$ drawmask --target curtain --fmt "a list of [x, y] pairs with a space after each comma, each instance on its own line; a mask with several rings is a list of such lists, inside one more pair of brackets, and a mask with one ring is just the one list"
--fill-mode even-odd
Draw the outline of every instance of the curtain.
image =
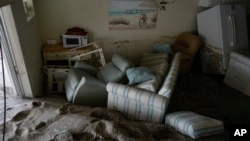
[[12, 3], [14, 3], [15, 0], [0, 0], [0, 7], [2, 7], [8, 5]]

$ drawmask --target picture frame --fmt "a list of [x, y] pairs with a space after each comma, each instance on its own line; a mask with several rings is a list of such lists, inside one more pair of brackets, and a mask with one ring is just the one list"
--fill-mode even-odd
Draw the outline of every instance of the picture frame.
[[28, 23], [35, 15], [35, 12], [33, 4], [33, 0], [22, 0], [23, 2], [24, 10], [26, 15], [26, 19]]

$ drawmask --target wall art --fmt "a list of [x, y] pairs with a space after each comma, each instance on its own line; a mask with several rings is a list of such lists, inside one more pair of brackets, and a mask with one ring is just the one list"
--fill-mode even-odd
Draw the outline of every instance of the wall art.
[[33, 1], [31, 0], [23, 0], [24, 11], [25, 11], [26, 16], [28, 23], [35, 15], [34, 6], [33, 5]]
[[149, 29], [156, 28], [157, 19], [158, 7], [158, 3], [154, 0], [109, 0], [109, 9], [108, 13], [109, 17], [109, 29], [112, 30], [128, 30], [145, 29]]

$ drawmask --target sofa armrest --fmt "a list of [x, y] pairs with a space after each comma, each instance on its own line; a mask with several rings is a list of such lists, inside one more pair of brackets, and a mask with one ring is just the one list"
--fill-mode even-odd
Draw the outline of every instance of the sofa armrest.
[[161, 88], [158, 93], [158, 94], [163, 96], [166, 97], [170, 98], [171, 95], [174, 89], [175, 83], [176, 83], [179, 71], [179, 68], [181, 60], [181, 53], [179, 52], [177, 52], [174, 56], [173, 60], [172, 60], [170, 69], [164, 81], [162, 86], [161, 87]]
[[106, 88], [108, 92], [108, 108], [111, 109], [117, 110], [119, 111], [130, 119], [137, 120], [141, 120], [155, 122], [162, 123], [164, 118], [169, 101], [166, 97], [141, 89], [133, 87], [126, 85], [111, 82], [107, 84]]

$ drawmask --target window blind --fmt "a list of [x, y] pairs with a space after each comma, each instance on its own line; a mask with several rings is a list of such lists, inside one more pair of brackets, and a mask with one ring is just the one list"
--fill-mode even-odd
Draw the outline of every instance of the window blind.
[[0, 0], [0, 7], [2, 7], [8, 5], [12, 3], [14, 3], [15, 0]]

